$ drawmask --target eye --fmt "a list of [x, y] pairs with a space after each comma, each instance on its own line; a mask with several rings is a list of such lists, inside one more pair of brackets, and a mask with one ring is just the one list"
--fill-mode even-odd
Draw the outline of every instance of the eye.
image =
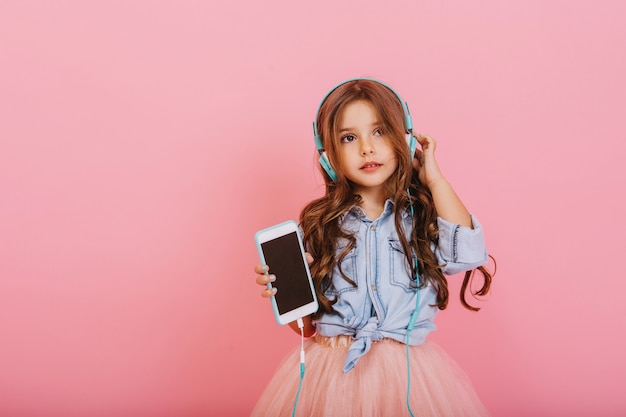
[[357, 139], [355, 135], [351, 134], [346, 134], [341, 137], [341, 142], [344, 143], [349, 143], [354, 141]]
[[380, 128], [378, 128], [374, 131], [374, 135], [377, 136], [382, 136], [382, 132]]

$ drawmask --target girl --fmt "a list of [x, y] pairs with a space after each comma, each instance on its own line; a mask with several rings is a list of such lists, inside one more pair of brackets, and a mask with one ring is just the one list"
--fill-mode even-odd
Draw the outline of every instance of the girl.
[[[299, 391], [298, 350], [294, 351], [279, 368], [254, 409], [252, 416], [288, 416], [295, 412], [302, 416], [455, 416], [484, 416], [489, 415], [477, 396], [468, 378], [443, 350], [425, 338], [436, 327], [433, 323], [437, 311], [446, 308], [449, 296], [445, 275], [466, 271], [461, 293], [461, 303], [469, 310], [479, 310], [466, 302], [465, 295], [474, 271], [479, 270], [485, 279], [477, 295], [487, 295], [492, 276], [483, 266], [488, 260], [480, 223], [468, 211], [441, 172], [435, 159], [436, 141], [425, 135], [413, 135], [408, 109], [398, 94], [387, 85], [372, 79], [356, 79], [344, 82], [329, 92], [320, 105], [314, 127], [326, 189], [325, 195], [309, 203], [301, 213], [300, 224], [320, 307], [315, 315], [303, 318], [303, 335], [312, 338], [305, 341], [307, 372]], [[282, 278], [271, 274], [271, 265], [258, 265], [256, 281], [261, 286]], [[261, 296], [268, 298], [274, 295], [274, 289], [264, 289]], [[293, 322], [290, 327], [301, 332]]]

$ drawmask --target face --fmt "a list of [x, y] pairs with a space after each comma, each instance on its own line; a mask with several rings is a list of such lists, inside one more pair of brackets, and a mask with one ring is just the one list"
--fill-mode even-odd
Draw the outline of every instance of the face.
[[375, 108], [367, 101], [359, 100], [348, 104], [339, 115], [339, 138], [338, 151], [341, 158], [341, 169], [345, 176], [354, 183], [356, 192], [362, 195], [374, 192], [381, 192], [385, 190], [385, 183], [396, 170], [398, 166], [398, 162], [389, 138], [382, 130], [382, 123]]

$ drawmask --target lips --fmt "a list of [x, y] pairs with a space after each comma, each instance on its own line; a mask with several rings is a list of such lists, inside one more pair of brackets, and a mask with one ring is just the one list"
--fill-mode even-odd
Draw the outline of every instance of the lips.
[[381, 166], [383, 165], [374, 161], [370, 161], [363, 164], [360, 168], [360, 170], [369, 171], [375, 170], [376, 169]]

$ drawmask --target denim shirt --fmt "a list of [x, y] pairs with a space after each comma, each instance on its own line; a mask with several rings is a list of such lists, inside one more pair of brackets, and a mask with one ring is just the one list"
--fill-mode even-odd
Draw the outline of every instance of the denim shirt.
[[[355, 246], [342, 262], [342, 271], [356, 283], [356, 288], [342, 277], [336, 264], [331, 277], [332, 283], [324, 294], [332, 300], [336, 298], [332, 313], [324, 314], [314, 322], [318, 334], [325, 336], [350, 335], [353, 339], [346, 358], [343, 373], [349, 372], [363, 355], [369, 351], [371, 343], [386, 338], [407, 343], [407, 325], [416, 307], [418, 297], [395, 226], [394, 222], [393, 203], [388, 200], [380, 217], [372, 222], [359, 207], [355, 206], [341, 216], [340, 223], [344, 230], [353, 233], [356, 238]], [[488, 259], [482, 229], [476, 218], [472, 215], [473, 229], [455, 224], [438, 217], [439, 242], [431, 247], [444, 273], [448, 275], [470, 270], [486, 263]], [[436, 304], [437, 290], [430, 283], [419, 291], [419, 308], [417, 318], [408, 341], [410, 345], [422, 344], [429, 333], [435, 329], [434, 319], [438, 311]], [[411, 215], [407, 211], [403, 218], [407, 238], [412, 225]], [[338, 254], [348, 242], [338, 242], [336, 249]]]

